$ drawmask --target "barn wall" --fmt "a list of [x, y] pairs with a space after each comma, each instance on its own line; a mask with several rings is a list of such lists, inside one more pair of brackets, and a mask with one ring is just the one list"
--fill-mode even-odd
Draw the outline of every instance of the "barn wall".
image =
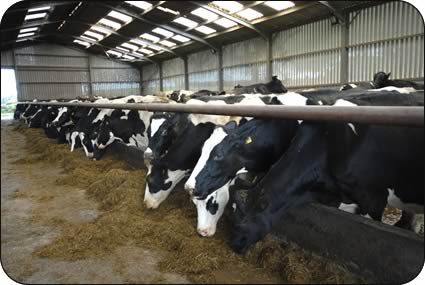
[[223, 85], [225, 90], [232, 89], [236, 84], [246, 85], [267, 81], [267, 67], [266, 60], [267, 56], [265, 47], [266, 43], [261, 37], [252, 39], [227, 45], [223, 46]]
[[[332, 24], [331, 18], [321, 20], [275, 33], [271, 36], [271, 72], [282, 80], [285, 86], [295, 89], [308, 87], [338, 85], [348, 82], [370, 81], [376, 71], [392, 72], [392, 78], [422, 80], [424, 76], [424, 29], [422, 19], [416, 9], [406, 2], [394, 1], [346, 14], [349, 24], [347, 29], [338, 24]], [[268, 51], [266, 41], [260, 37], [222, 46], [222, 69], [219, 70], [219, 53], [213, 54], [208, 50], [188, 55], [188, 73], [189, 89], [195, 91], [201, 89], [219, 90], [220, 71], [222, 72], [224, 90], [232, 89], [237, 84], [245, 85], [269, 81], [267, 62]], [[174, 59], [162, 63], [163, 71], [163, 90], [184, 89], [184, 70], [183, 59]], [[148, 77], [143, 76], [145, 90], [151, 92], [160, 91], [159, 71], [154, 79], [150, 71], [155, 65], [143, 67], [143, 71]]]
[[349, 80], [354, 82], [371, 80], [375, 71], [381, 71], [392, 72], [392, 78], [412, 79], [424, 77], [424, 30], [423, 21], [418, 11], [408, 3], [400, 1], [401, 2], [391, 2], [378, 6], [372, 7], [356, 12], [350, 13], [350, 19], [351, 23], [349, 31]]
[[146, 65], [142, 67], [142, 84], [143, 94], [153, 94], [156, 92], [160, 91], [160, 71], [159, 66], [158, 66], [154, 64], [149, 64], [151, 65]]
[[2, 67], [13, 64], [13, 52], [15, 57], [18, 94], [19, 101], [38, 99], [56, 99], [60, 98], [71, 99], [80, 96], [86, 97], [92, 94], [107, 97], [114, 97], [140, 93], [140, 75], [138, 70], [126, 64], [113, 61], [98, 56], [90, 55], [83, 51], [67, 48], [62, 46], [46, 44], [41, 44], [17, 49], [13, 51], [2, 52]]

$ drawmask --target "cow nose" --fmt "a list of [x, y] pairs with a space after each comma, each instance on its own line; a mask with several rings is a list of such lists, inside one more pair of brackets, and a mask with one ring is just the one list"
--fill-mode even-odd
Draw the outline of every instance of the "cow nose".
[[205, 228], [207, 229], [197, 229], [198, 234], [204, 237], [209, 237], [213, 235], [214, 235], [215, 232], [216, 231], [210, 228]]
[[155, 203], [153, 201], [149, 200], [145, 200], [144, 202], [144, 206], [148, 209], [155, 209], [159, 206], [155, 205]]
[[190, 185], [186, 184], [185, 183], [184, 188], [190, 195], [192, 195], [194, 191], [194, 187]]

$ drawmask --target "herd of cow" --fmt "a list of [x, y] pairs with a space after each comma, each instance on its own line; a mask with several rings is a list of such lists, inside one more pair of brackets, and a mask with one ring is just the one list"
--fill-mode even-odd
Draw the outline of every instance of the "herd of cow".
[[[47, 137], [57, 139], [58, 143], [69, 143], [71, 151], [81, 146], [88, 158], [100, 159], [106, 148], [116, 140], [144, 150], [148, 168], [144, 200], [145, 207], [154, 209], [163, 203], [179, 182], [188, 177], [184, 187], [197, 209], [197, 231], [202, 236], [211, 236], [215, 234], [217, 224], [226, 209], [234, 224], [230, 245], [234, 251], [241, 253], [261, 239], [281, 220], [289, 209], [313, 202], [324, 204], [380, 221], [385, 207], [389, 205], [403, 209], [403, 217], [412, 217], [408, 213], [423, 212], [424, 194], [424, 133], [423, 128], [345, 123], [338, 123], [210, 115], [76, 107], [62, 107], [19, 104], [16, 109], [15, 119], [23, 119], [30, 127], [43, 128]], [[150, 102], [197, 104], [274, 105], [389, 106], [424, 106], [423, 86], [413, 82], [389, 79], [389, 74], [378, 72], [372, 81], [364, 86], [347, 84], [338, 89], [311, 89], [299, 92], [289, 92], [275, 76], [270, 83], [235, 87], [235, 94], [224, 95], [206, 90], [193, 93], [186, 91], [175, 91], [164, 98], [153, 96], [129, 96], [117, 99], [94, 98], [93, 103], [119, 103]]]

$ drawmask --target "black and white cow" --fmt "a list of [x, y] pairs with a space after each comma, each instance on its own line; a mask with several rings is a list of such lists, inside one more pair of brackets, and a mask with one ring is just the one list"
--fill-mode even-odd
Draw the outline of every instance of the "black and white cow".
[[28, 107], [30, 105], [24, 104], [17, 104], [14, 112], [14, 118], [15, 120], [19, 120], [21, 118], [21, 114], [23, 114]]
[[414, 82], [405, 80], [393, 80], [389, 79], [391, 73], [390, 71], [387, 75], [385, 72], [380, 71], [375, 74], [373, 79], [373, 83], [376, 89], [377, 88], [381, 88], [389, 86], [400, 87], [398, 88], [405, 87], [411, 87], [417, 90], [423, 90], [424, 88], [424, 84], [418, 84]]
[[[192, 170], [200, 156], [203, 143], [206, 141], [213, 131], [216, 125], [224, 125], [233, 120], [237, 123], [247, 121], [240, 117], [210, 115], [194, 114], [186, 115], [184, 114], [178, 114], [182, 117], [175, 119], [180, 122], [179, 132], [176, 136], [173, 142], [165, 154], [151, 161], [147, 177], [144, 201], [147, 208], [156, 208], [163, 202], [178, 183]], [[196, 99], [189, 100], [186, 104], [210, 104], [221, 105], [226, 104], [226, 99], [231, 99], [234, 103], [234, 96], [228, 96], [224, 95], [222, 100], [218, 100], [214, 99], [207, 102]], [[256, 105], [265, 105], [259, 96], [253, 96], [239, 96], [239, 104]], [[213, 98], [217, 96], [202, 97], [205, 98]], [[158, 131], [160, 134], [161, 128]]]
[[[244, 253], [247, 248], [261, 239], [284, 217], [288, 209], [312, 202], [318, 202], [332, 205], [341, 204], [338, 200], [345, 196], [354, 201], [362, 215], [379, 220], [387, 203], [403, 209], [406, 205], [423, 211], [424, 195], [423, 191], [424, 183], [423, 177], [424, 169], [423, 151], [424, 135], [422, 128], [358, 124], [324, 123], [302, 122], [289, 148], [284, 154], [272, 167], [265, 177], [252, 189], [248, 192], [248, 201], [243, 211], [243, 218], [237, 222], [230, 245], [237, 253]], [[345, 106], [372, 105], [414, 106], [418, 105], [423, 106], [423, 93], [402, 93], [386, 90], [378, 92], [369, 92], [360, 98], [338, 100], [335, 105]]]
[[165, 94], [167, 98], [179, 103], [184, 103], [190, 100], [191, 96], [194, 92], [193, 91], [185, 90], [175, 90]]
[[282, 83], [277, 77], [278, 76], [273, 76], [271, 81], [267, 83], [259, 83], [246, 86], [241, 86], [239, 85], [234, 87], [234, 94], [238, 95], [239, 94], [265, 94], [263, 95], [272, 94], [278, 94], [285, 93], [288, 91], [287, 90]]

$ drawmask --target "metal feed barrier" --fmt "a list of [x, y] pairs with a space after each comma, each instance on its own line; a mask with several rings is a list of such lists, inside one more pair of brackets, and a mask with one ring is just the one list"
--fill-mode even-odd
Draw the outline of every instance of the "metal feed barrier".
[[406, 107], [358, 106], [353, 107], [339, 106], [295, 106], [273, 105], [258, 106], [250, 105], [194, 105], [178, 104], [156, 103], [132, 103], [120, 104], [76, 103], [54, 102], [20, 102], [17, 104], [25, 104], [76, 107], [90, 107], [116, 109], [150, 111], [179, 112], [218, 115], [261, 117], [304, 120], [317, 121], [327, 121], [351, 123], [385, 124], [403, 126], [424, 127], [424, 107]]
[[[423, 267], [424, 257], [424, 239], [414, 233], [332, 208], [315, 204], [291, 209], [273, 233], [278, 239], [289, 240], [310, 251], [338, 261], [365, 278], [381, 283], [406, 283], [416, 277]], [[33, 104], [38, 105], [90, 107], [133, 110], [196, 113], [203, 114], [279, 118], [318, 121], [329, 121], [345, 123], [358, 123], [383, 124], [397, 126], [424, 127], [424, 107], [390, 107], [360, 106], [356, 107], [330, 106], [293, 106], [271, 105], [264, 106], [206, 105], [195, 105], [156, 103], [144, 104], [137, 103], [121, 104], [71, 103], [57, 102], [21, 102], [17, 104]], [[131, 157], [139, 157], [143, 160], [143, 153], [138, 154], [132, 149]], [[121, 153], [127, 152], [120, 149]]]

